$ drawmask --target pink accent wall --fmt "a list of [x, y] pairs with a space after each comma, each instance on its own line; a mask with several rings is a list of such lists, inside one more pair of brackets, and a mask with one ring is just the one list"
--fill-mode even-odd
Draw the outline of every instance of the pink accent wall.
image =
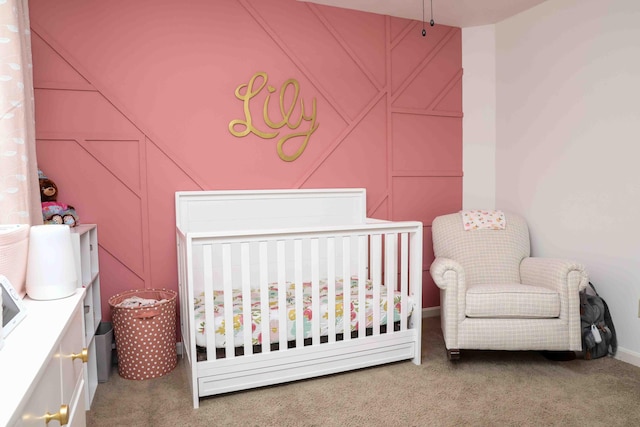
[[[61, 201], [74, 205], [82, 222], [99, 224], [100, 258], [103, 318], [111, 319], [107, 299], [119, 291], [140, 288], [177, 288], [174, 195], [176, 190], [274, 188], [367, 187], [369, 216], [386, 219], [423, 221], [425, 226], [424, 283], [424, 307], [439, 306], [439, 293], [427, 271], [433, 258], [430, 228], [432, 217], [462, 208], [462, 106], [461, 29], [437, 25], [423, 39], [420, 22], [288, 0], [241, 0], [180, 2], [163, 0], [151, 2], [112, 0], [108, 2], [30, 0], [36, 107], [37, 154], [40, 168], [59, 185]], [[239, 139], [228, 131], [229, 121], [244, 118], [242, 102], [234, 96], [235, 89], [261, 70], [275, 90], [268, 108], [273, 118], [278, 118], [278, 90], [287, 79], [296, 79], [309, 114], [312, 100], [316, 98], [318, 127], [300, 158], [292, 162], [281, 161], [276, 151], [277, 138], [268, 140], [252, 134]], [[257, 127], [267, 130], [261, 118], [262, 106], [268, 92], [266, 88], [249, 105]], [[303, 138], [293, 139], [284, 146], [290, 154], [297, 149]], [[299, 107], [291, 117], [299, 117]]]

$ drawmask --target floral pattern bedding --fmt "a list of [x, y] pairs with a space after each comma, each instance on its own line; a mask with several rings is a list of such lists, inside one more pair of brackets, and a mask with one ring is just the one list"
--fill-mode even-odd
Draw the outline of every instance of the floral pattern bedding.
[[[214, 291], [214, 312], [215, 344], [217, 348], [225, 348], [224, 291]], [[253, 345], [260, 345], [262, 341], [262, 325], [259, 289], [253, 289], [251, 296], [252, 341]], [[270, 327], [270, 343], [277, 343], [279, 339], [279, 313], [277, 284], [269, 285]], [[295, 340], [296, 336], [295, 289], [295, 284], [288, 282], [286, 286], [286, 292], [287, 328], [288, 340]], [[235, 344], [239, 346], [243, 344], [243, 310], [242, 295], [240, 290], [233, 290], [233, 313]], [[196, 344], [202, 347], [206, 346], [205, 330], [207, 326], [205, 320], [204, 291], [195, 298]], [[312, 334], [312, 283], [303, 283], [303, 316], [304, 338], [310, 338]], [[321, 335], [328, 335], [328, 285], [326, 280], [321, 280], [320, 285], [320, 323]], [[357, 279], [352, 278], [350, 289], [350, 307], [347, 313], [350, 317], [351, 332], [358, 329], [358, 316], [359, 308]], [[343, 282], [340, 278], [336, 283], [336, 333], [342, 333], [344, 322], [343, 318], [345, 314], [343, 292]], [[373, 323], [373, 287], [371, 281], [366, 282], [366, 327], [371, 327]], [[380, 309], [381, 325], [387, 325], [387, 290], [385, 286], [380, 286], [381, 297], [379, 302]], [[400, 320], [400, 310], [401, 296], [400, 292], [395, 292], [394, 299], [394, 322]], [[407, 317], [411, 315], [413, 308], [413, 303], [409, 298]]]

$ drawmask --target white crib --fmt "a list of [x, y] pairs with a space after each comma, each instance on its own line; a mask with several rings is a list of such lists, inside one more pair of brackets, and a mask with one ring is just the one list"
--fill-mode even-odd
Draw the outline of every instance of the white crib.
[[201, 397], [329, 374], [408, 359], [420, 365], [421, 351], [422, 224], [418, 222], [388, 222], [366, 218], [366, 193], [364, 189], [322, 189], [318, 190], [202, 191], [176, 192], [176, 207], [180, 313], [183, 353], [188, 363], [194, 408], [198, 408]]

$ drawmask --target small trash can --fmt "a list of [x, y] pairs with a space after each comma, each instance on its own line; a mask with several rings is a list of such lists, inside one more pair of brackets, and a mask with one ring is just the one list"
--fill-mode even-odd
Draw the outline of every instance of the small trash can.
[[[163, 289], [129, 290], [113, 296], [108, 301], [111, 308], [117, 355], [119, 375], [126, 379], [141, 380], [163, 376], [173, 370], [177, 364], [176, 341], [176, 303], [177, 293], [171, 290]], [[135, 306], [127, 304], [138, 299], [144, 300], [144, 305]]]
[[95, 339], [96, 351], [97, 373], [98, 382], [103, 383], [108, 381], [111, 373], [112, 359], [113, 329], [111, 322], [101, 322], [96, 332]]

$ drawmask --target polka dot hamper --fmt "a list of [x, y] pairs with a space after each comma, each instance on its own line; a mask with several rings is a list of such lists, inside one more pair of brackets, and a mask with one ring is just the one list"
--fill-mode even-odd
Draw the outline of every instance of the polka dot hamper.
[[163, 289], [129, 290], [113, 296], [108, 301], [111, 308], [118, 363], [118, 374], [125, 379], [141, 380], [163, 376], [173, 370], [177, 364], [176, 341], [176, 303], [177, 293], [171, 290]]

